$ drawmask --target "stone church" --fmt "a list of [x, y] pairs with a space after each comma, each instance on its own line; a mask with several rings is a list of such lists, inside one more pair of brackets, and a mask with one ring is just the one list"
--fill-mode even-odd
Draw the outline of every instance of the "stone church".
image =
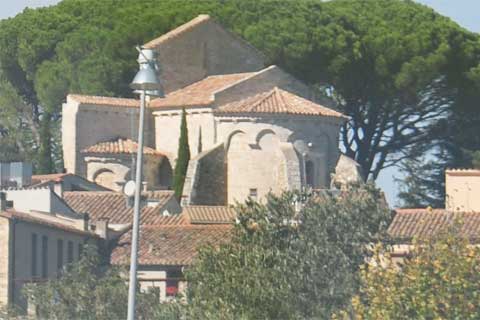
[[[152, 190], [170, 188], [178, 146], [182, 108], [186, 109], [191, 158], [183, 192], [182, 205], [219, 205], [232, 204], [250, 197], [260, 199], [270, 192], [299, 189], [304, 186], [315, 188], [328, 188], [340, 157], [338, 146], [340, 128], [347, 118], [339, 112], [325, 106], [327, 102], [319, 101], [308, 86], [276, 66], [266, 66], [265, 57], [255, 48], [217, 23], [207, 15], [200, 16], [143, 46], [157, 51], [163, 84], [166, 94], [165, 98], [152, 98], [147, 102], [145, 162], [145, 187]], [[77, 174], [113, 190], [121, 190], [125, 182], [132, 178], [132, 160], [137, 150], [136, 140], [139, 104], [139, 100], [69, 94], [63, 106], [62, 131], [64, 161], [67, 172]]]

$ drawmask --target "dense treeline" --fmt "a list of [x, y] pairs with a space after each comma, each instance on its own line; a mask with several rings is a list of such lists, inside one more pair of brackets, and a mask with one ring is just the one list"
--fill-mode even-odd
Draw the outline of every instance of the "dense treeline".
[[[58, 129], [61, 104], [68, 92], [102, 95], [132, 96], [128, 85], [137, 68], [134, 46], [156, 37], [201, 13], [209, 14], [264, 52], [271, 63], [277, 64], [331, 97], [337, 102], [339, 109], [352, 117], [343, 129], [341, 145], [346, 154], [356, 159], [364, 171], [364, 176], [375, 180], [382, 168], [402, 164], [410, 175], [403, 198], [409, 204], [431, 203], [438, 204], [442, 196], [442, 171], [445, 166], [470, 166], [472, 161], [471, 151], [480, 149], [480, 139], [476, 128], [480, 122], [477, 102], [480, 95], [480, 41], [478, 35], [467, 31], [426, 7], [407, 0], [340, 0], [325, 2], [317, 0], [291, 1], [267, 0], [142, 1], [116, 0], [64, 0], [58, 6], [26, 11], [16, 17], [0, 22], [0, 148], [17, 157], [21, 154], [35, 162], [38, 172], [62, 168]], [[431, 200], [421, 194], [411, 198], [409, 190], [427, 187], [438, 192]], [[422, 156], [428, 151], [434, 158], [433, 163], [422, 163]], [[420, 172], [423, 179], [416, 179]]]

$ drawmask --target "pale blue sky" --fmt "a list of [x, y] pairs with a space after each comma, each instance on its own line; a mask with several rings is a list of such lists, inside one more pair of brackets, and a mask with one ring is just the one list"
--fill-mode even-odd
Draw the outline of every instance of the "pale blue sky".
[[[469, 30], [476, 32], [480, 32], [480, 0], [417, 0], [417, 2], [427, 5], [431, 7], [440, 13], [451, 18], [462, 26]], [[22, 11], [26, 7], [38, 7], [51, 5], [59, 2], [59, 0], [0, 0], [0, 19], [11, 17]], [[397, 199], [397, 186], [393, 177], [400, 177], [399, 171], [394, 168], [385, 170], [381, 173], [377, 183], [385, 192], [390, 205], [395, 206]]]

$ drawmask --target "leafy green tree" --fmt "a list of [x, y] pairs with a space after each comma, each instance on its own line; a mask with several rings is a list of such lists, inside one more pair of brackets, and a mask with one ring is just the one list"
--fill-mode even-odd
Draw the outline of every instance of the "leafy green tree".
[[216, 248], [209, 247], [202, 250], [196, 262], [186, 275], [189, 282], [189, 316], [197, 319], [326, 319], [334, 311], [348, 303], [357, 288], [356, 270], [368, 255], [367, 244], [381, 238], [390, 218], [390, 212], [383, 204], [380, 192], [371, 186], [353, 188], [339, 195], [325, 194], [316, 196], [297, 193], [286, 193], [280, 196], [270, 195], [264, 205], [251, 200], [237, 207], [238, 221], [229, 242]]
[[183, 109], [182, 112], [180, 131], [179, 143], [176, 163], [174, 171], [173, 182], [173, 188], [176, 196], [179, 200], [182, 195], [185, 179], [190, 158], [190, 149], [188, 141], [188, 133], [187, 122], [186, 117], [187, 117], [185, 109]]
[[388, 255], [382, 254], [382, 250], [378, 250], [373, 263], [368, 265], [362, 272], [362, 279], [361, 294], [353, 299], [354, 319], [478, 319], [480, 315], [480, 306], [478, 299], [480, 292], [480, 249], [455, 233], [449, 232], [436, 238], [414, 242], [414, 247], [410, 257], [400, 267], [392, 262]]
[[[57, 279], [48, 281], [42, 284], [33, 284], [26, 286], [24, 292], [29, 302], [37, 306], [38, 316], [42, 319], [124, 319], [127, 313], [128, 287], [122, 275], [126, 271], [103, 264], [101, 257], [94, 246], [90, 245], [85, 248], [83, 257], [79, 262], [69, 265], [64, 273]], [[138, 293], [136, 314], [139, 319], [179, 319], [183, 306], [176, 304], [160, 304], [158, 292], [151, 291], [144, 293]]]
[[[478, 35], [470, 33], [426, 7], [412, 1], [390, 0], [340, 0], [324, 2], [317, 0], [288, 1], [272, 0], [242, 0], [167, 1], [145, 0], [139, 2], [124, 0], [65, 0], [56, 6], [26, 11], [14, 18], [0, 22], [0, 73], [22, 103], [11, 106], [12, 114], [22, 122], [22, 126], [8, 126], [14, 136], [32, 136], [33, 150], [25, 149], [35, 158], [42, 142], [39, 133], [41, 114], [46, 111], [52, 114], [54, 121], [58, 121], [61, 103], [68, 92], [103, 95], [132, 96], [128, 85], [136, 70], [134, 45], [156, 37], [201, 13], [208, 13], [265, 53], [269, 63], [277, 64], [336, 100], [339, 109], [352, 118], [343, 128], [342, 144], [347, 154], [358, 161], [367, 177], [375, 179], [383, 168], [395, 165], [419, 149], [426, 150], [437, 141], [448, 139], [447, 129], [436, 135], [431, 131], [443, 117], [451, 125], [450, 119], [458, 118], [458, 125], [446, 127], [475, 128], [464, 121], [477, 115], [478, 87], [480, 76], [479, 55], [480, 47]], [[468, 141], [473, 134], [461, 134], [464, 130], [454, 130], [454, 144], [472, 150], [479, 149]], [[53, 155], [55, 162], [61, 157]]]

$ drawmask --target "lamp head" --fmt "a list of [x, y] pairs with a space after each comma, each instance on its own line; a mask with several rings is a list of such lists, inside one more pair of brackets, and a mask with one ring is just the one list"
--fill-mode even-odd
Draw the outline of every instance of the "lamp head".
[[140, 65], [139, 70], [135, 76], [130, 86], [133, 90], [139, 90], [150, 91], [157, 94], [163, 95], [163, 89], [157, 74], [156, 57], [156, 52], [150, 49], [144, 49], [136, 48], [139, 50], [139, 54], [138, 61]]

